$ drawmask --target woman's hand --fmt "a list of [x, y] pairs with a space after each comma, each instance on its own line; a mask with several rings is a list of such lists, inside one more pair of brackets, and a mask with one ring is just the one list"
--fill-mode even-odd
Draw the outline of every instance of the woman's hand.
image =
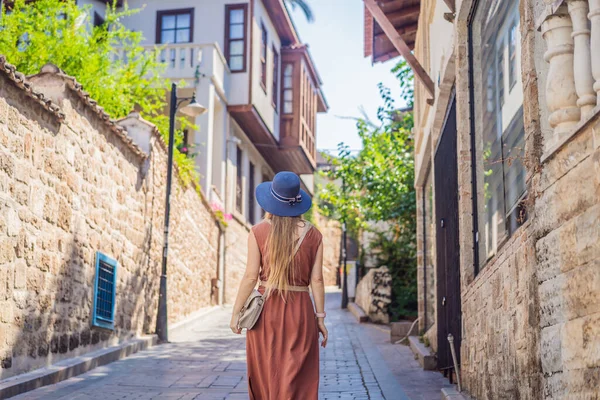
[[241, 329], [238, 328], [238, 321], [239, 317], [237, 314], [233, 314], [231, 319], [230, 326], [231, 329], [233, 333], [237, 334], [241, 334]]
[[319, 331], [323, 337], [323, 339], [321, 345], [324, 349], [326, 347], [328, 339], [328, 331], [326, 327], [325, 328], [324, 320], [320, 318], [318, 320], [318, 327]]

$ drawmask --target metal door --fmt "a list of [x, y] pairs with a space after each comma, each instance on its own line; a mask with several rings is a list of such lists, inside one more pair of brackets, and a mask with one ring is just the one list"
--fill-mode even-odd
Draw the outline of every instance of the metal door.
[[453, 367], [453, 363], [447, 334], [452, 334], [454, 338], [454, 345], [460, 365], [461, 318], [460, 283], [458, 225], [458, 197], [456, 103], [453, 95], [434, 160], [435, 186], [436, 240], [437, 304], [438, 354], [438, 368], [448, 370]]

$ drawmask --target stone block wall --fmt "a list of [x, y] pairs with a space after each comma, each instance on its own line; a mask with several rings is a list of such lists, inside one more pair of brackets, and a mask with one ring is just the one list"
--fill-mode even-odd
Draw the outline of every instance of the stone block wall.
[[234, 304], [240, 283], [245, 271], [247, 259], [247, 242], [250, 229], [250, 225], [244, 222], [235, 215], [232, 220], [228, 222], [228, 226], [225, 235], [226, 250], [225, 257], [225, 273], [226, 279], [224, 291], [224, 303]]
[[[218, 277], [219, 245], [220, 229], [209, 205], [193, 186], [184, 186], [176, 177], [177, 171], [173, 170], [174, 176], [171, 197], [171, 205], [168, 262], [168, 302], [169, 322], [173, 323], [181, 320], [198, 310], [215, 304], [217, 300], [217, 288], [211, 286], [211, 280]], [[152, 191], [148, 193], [148, 200], [154, 202], [154, 205], [149, 205], [149, 209], [154, 209], [153, 223], [154, 237], [155, 260], [161, 265], [164, 210], [167, 155], [163, 143], [157, 140], [155, 147], [157, 151], [153, 154], [151, 170], [147, 179], [153, 178]]]
[[540, 342], [541, 365], [544, 378], [543, 397], [552, 399], [571, 398], [599, 398], [600, 378], [600, 112], [591, 123], [546, 162], [540, 176], [540, 195], [535, 204], [537, 217], [535, 224], [539, 238], [536, 244], [536, 253], [539, 264], [537, 282], [541, 306], [539, 312], [541, 333]]
[[323, 269], [324, 281], [326, 286], [332, 286], [336, 285], [339, 272], [342, 235], [341, 225], [338, 221], [324, 217], [316, 212], [315, 213], [315, 226], [318, 228], [322, 235], [323, 249]]
[[471, 395], [478, 399], [515, 398], [536, 399], [539, 382], [539, 369], [537, 341], [538, 317], [537, 313], [535, 272], [536, 264], [534, 241], [530, 222], [526, 223], [503, 247], [500, 253], [487, 264], [462, 294], [462, 310], [463, 334], [461, 350], [462, 366], [461, 370], [463, 383]]
[[[59, 73], [44, 74], [32, 79], [47, 99], [23, 83], [25, 79], [0, 58], [0, 379], [155, 331], [159, 276], [162, 254], [166, 160], [164, 144], [154, 134], [151, 154], [147, 156], [81, 91], [74, 80]], [[193, 188], [186, 187], [174, 178], [171, 208], [172, 216], [169, 259], [170, 282], [169, 291], [170, 321], [176, 321], [210, 302], [210, 278], [216, 276], [218, 229], [210, 210]], [[96, 254], [99, 250], [118, 261], [114, 331], [91, 327]]]

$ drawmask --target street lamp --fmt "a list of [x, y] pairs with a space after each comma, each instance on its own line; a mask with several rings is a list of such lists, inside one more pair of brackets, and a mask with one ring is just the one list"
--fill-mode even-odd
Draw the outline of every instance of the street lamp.
[[[343, 272], [342, 281], [343, 279], [342, 288], [342, 299], [341, 308], [346, 309], [348, 305], [348, 300], [347, 273], [347, 233], [346, 216], [346, 212], [343, 208], [342, 223], [343, 234], [342, 243]], [[342, 178], [342, 194], [345, 198], [345, 180], [346, 179]]]
[[177, 85], [173, 82], [171, 88], [169, 130], [167, 180], [165, 208], [164, 239], [163, 247], [162, 265], [160, 281], [159, 298], [156, 329], [158, 337], [161, 342], [168, 342], [167, 293], [167, 264], [170, 211], [170, 197], [172, 181], [172, 176], [175, 134], [175, 119], [178, 107], [185, 101], [190, 101], [187, 105], [181, 108], [181, 112], [191, 117], [196, 117], [206, 112], [207, 108], [203, 106], [196, 101], [195, 93], [189, 98], [177, 98]]

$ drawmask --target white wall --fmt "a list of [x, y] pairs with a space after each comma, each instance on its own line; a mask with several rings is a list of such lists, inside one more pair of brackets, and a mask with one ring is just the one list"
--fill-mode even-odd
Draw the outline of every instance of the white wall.
[[89, 22], [93, 24], [94, 12], [96, 12], [102, 17], [106, 16], [105, 15], [105, 8], [106, 8], [105, 4], [99, 1], [95, 0], [77, 0], [77, 5], [81, 7], [91, 7], [90, 18]]
[[[253, 49], [252, 54], [252, 103], [256, 108], [268, 128], [276, 139], [279, 140], [279, 114], [272, 105], [273, 56], [273, 46], [277, 49], [281, 59], [281, 42], [262, 2], [260, 1], [254, 1], [254, 17], [252, 22], [253, 36], [252, 45]], [[263, 23], [267, 31], [267, 56], [266, 93], [261, 84], [261, 63], [260, 59], [262, 28]]]
[[[255, 167], [254, 183], [257, 185], [262, 182], [262, 174], [272, 177], [274, 173], [249, 139], [234, 120], [230, 119], [230, 124], [231, 136], [240, 140], [241, 144], [237, 145], [241, 148], [243, 156], [240, 165], [243, 173], [242, 176], [242, 212], [238, 213], [235, 208], [236, 178], [237, 169], [236, 151], [236, 144], [229, 143], [229, 158], [228, 183], [228, 204], [227, 211], [235, 215], [240, 219], [245, 221], [249, 221], [248, 199], [249, 189], [249, 163], [252, 162]], [[261, 214], [259, 205], [255, 201], [255, 221], [260, 221]]]
[[[435, 3], [435, 10], [432, 22], [429, 26], [430, 64], [430, 76], [436, 85], [442, 68], [452, 52], [454, 41], [454, 25], [443, 18], [445, 13], [450, 11], [445, 2], [439, 1]], [[435, 107], [429, 107], [430, 113], [428, 120], [429, 127], [433, 121], [435, 111]]]
[[216, 189], [220, 199], [210, 199], [211, 201], [216, 200], [220, 203], [224, 200], [226, 159], [226, 144], [228, 128], [228, 122], [229, 118], [226, 108], [226, 104], [219, 99], [215, 99], [215, 114], [213, 132], [212, 161], [212, 184]]
[[[211, 0], [207, 1], [175, 0], [164, 1], [158, 0], [127, 0], [131, 9], [144, 7], [142, 11], [123, 20], [124, 24], [130, 29], [142, 32], [145, 38], [142, 44], [149, 45], [156, 44], [156, 33], [157, 11], [184, 8], [194, 8], [194, 22], [193, 41], [198, 44], [215, 43], [215, 41], [224, 52], [225, 46], [225, 5], [247, 3], [243, 0]], [[249, 104], [249, 91], [249, 72], [231, 73], [229, 104]], [[249, 56], [249, 47], [246, 52]]]

